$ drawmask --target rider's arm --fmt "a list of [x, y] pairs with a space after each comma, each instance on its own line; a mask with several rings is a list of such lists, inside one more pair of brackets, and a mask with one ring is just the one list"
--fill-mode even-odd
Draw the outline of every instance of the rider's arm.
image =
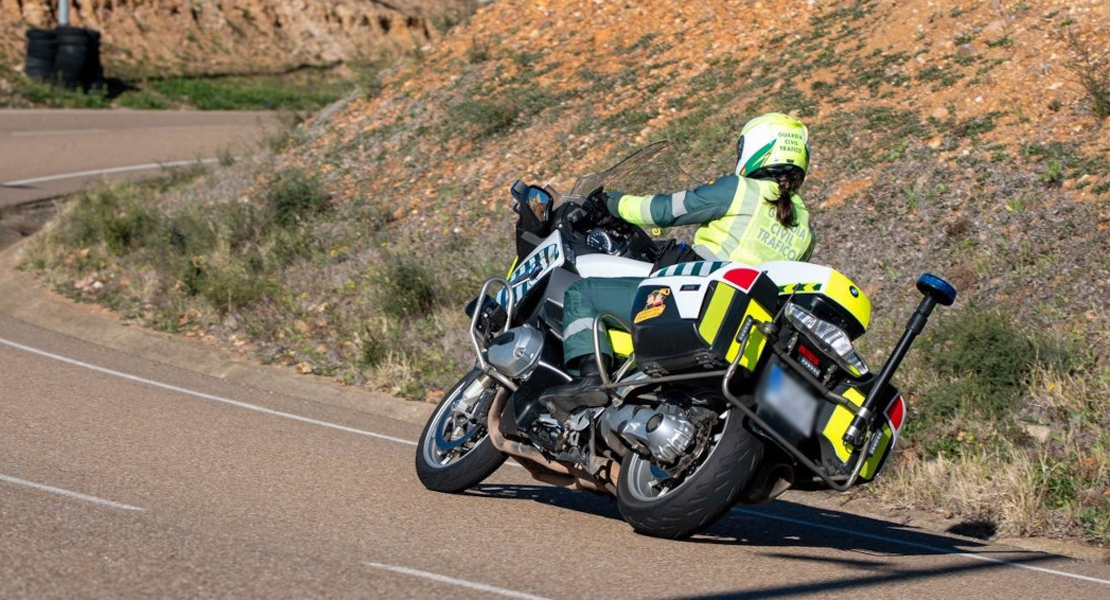
[[611, 214], [633, 224], [644, 226], [666, 227], [707, 223], [728, 215], [734, 202], [740, 181], [739, 177], [730, 174], [710, 184], [700, 186], [695, 189], [668, 195], [638, 196], [614, 192], [607, 195], [606, 207]]

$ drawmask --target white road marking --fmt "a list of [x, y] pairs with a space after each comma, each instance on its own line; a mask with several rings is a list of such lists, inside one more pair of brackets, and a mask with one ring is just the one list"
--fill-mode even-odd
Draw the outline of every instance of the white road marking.
[[529, 600], [547, 600], [543, 597], [515, 591], [494, 586], [478, 583], [405, 567], [371, 562], [363, 562], [365, 566], [389, 571], [423, 579], [444, 583], [487, 593], [496, 594], [508, 597]]
[[[1, 338], [0, 343], [33, 354], [112, 376], [261, 413], [410, 446], [417, 446], [416, 442], [395, 437], [317, 420], [179, 387], [101, 367], [40, 350]], [[929, 551], [942, 554], [956, 555], [970, 559], [999, 564], [1064, 577], [1106, 585], [1110, 585], [1108, 580], [1008, 561], [978, 554], [959, 552], [935, 546], [797, 519], [775, 515], [771, 515], [740, 508], [733, 508], [732, 511], [740, 514], [801, 525]], [[481, 585], [405, 568], [366, 562], [367, 565], [429, 578], [442, 578], [447, 582], [467, 587]], [[534, 596], [520, 595], [515, 597], [537, 598]], [[512, 462], [506, 462], [513, 466], [521, 466]], [[483, 591], [496, 591], [498, 587]], [[512, 594], [517, 594], [508, 590], [503, 591]]]
[[111, 168], [67, 173], [9, 182], [0, 183], [0, 187], [17, 187], [58, 180], [96, 176], [138, 171], [177, 167], [201, 164], [212, 164], [218, 162], [218, 157], [192, 160], [175, 161], [160, 163], [153, 163]]
[[132, 375], [43, 351], [2, 338], [0, 338], [0, 343], [33, 354], [104, 374], [168, 390], [265, 414], [364, 436], [412, 446], [417, 446], [415, 442], [391, 436], [331, 423], [271, 409], [218, 396], [195, 391]]
[[[233, 129], [245, 126], [241, 124], [228, 123], [230, 124], [162, 126], [129, 128], [113, 130], [117, 133], [165, 131], [187, 131]], [[107, 133], [111, 130], [103, 129], [70, 129], [68, 130], [53, 130], [13, 131], [8, 134], [13, 137], [39, 137], [85, 135], [91, 135]]]
[[109, 130], [101, 129], [75, 129], [71, 130], [59, 130], [37, 131], [15, 131], [8, 134], [13, 137], [32, 137], [55, 136], [89, 135], [96, 134], [105, 133]]
[[23, 486], [70, 498], [89, 502], [112, 508], [131, 511], [142, 511], [145, 509], [100, 498], [63, 489], [36, 483], [5, 475], [0, 474], [0, 481]]
[[1106, 580], [1087, 576], [1004, 560], [975, 553], [961, 552], [927, 544], [920, 543], [874, 534], [787, 517], [762, 513], [741, 508], [735, 507], [731, 510], [740, 514], [822, 529], [829, 531], [860, 537], [877, 541], [887, 542], [941, 554], [954, 555], [970, 559], [999, 564], [1106, 585], [1110, 585], [1110, 580]]

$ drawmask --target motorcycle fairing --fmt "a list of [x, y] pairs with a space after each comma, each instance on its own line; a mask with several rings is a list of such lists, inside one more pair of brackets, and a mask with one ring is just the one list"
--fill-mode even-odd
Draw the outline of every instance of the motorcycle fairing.
[[[531, 253], [513, 269], [508, 279], [514, 295], [514, 301], [519, 302], [539, 282], [554, 269], [562, 266], [566, 259], [563, 243], [563, 236], [559, 231], [555, 231], [549, 236]], [[497, 294], [496, 301], [504, 308], [508, 309], [508, 291], [503, 289]]]
[[778, 284], [780, 294], [784, 296], [793, 296], [798, 304], [808, 308], [815, 302], [824, 304], [826, 300], [839, 308], [844, 317], [846, 329], [852, 339], [859, 337], [869, 327], [871, 312], [871, 302], [861, 288], [840, 272], [827, 266], [789, 261], [775, 261], [761, 264], [758, 268], [765, 271]]
[[[546, 238], [522, 261], [515, 261], [507, 279], [513, 291], [514, 302], [519, 303], [531, 292], [543, 283], [549, 275], [568, 264], [568, 253], [566, 249], [564, 236], [559, 230], [555, 230]], [[594, 264], [602, 268], [606, 266], [617, 270], [610, 277], [646, 275], [650, 270], [651, 264], [604, 255], [585, 255], [578, 257], [577, 261], [582, 262], [584, 258], [588, 264]], [[611, 328], [608, 333], [611, 345], [616, 355], [620, 357], [631, 356], [633, 349], [631, 334]], [[496, 295], [496, 302], [504, 308], [508, 309], [508, 291], [503, 289]], [[564, 285], [558, 291], [557, 305], [561, 310]], [[561, 326], [556, 330], [561, 332]]]
[[582, 278], [605, 278], [630, 277], [645, 278], [649, 276], [653, 265], [649, 263], [606, 254], [584, 254], [577, 257], [575, 266]]

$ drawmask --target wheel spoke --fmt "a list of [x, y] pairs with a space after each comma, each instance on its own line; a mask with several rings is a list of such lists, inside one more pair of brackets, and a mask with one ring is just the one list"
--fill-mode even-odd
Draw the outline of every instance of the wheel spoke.
[[472, 415], [462, 409], [470, 408], [471, 412], [481, 396], [490, 390], [476, 390], [474, 385], [477, 375], [472, 374], [469, 381], [453, 390], [450, 397], [440, 405], [433, 417], [435, 422], [424, 442], [423, 451], [428, 463], [443, 467], [447, 466], [461, 459], [486, 438], [487, 432], [484, 426], [473, 419]]

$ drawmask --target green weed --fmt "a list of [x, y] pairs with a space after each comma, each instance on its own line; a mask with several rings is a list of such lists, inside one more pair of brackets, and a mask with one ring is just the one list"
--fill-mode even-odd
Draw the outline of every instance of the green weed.
[[21, 73], [7, 69], [5, 65], [0, 65], [0, 77], [9, 82], [13, 89], [11, 95], [0, 99], [0, 106], [12, 107], [89, 108], [107, 108], [111, 101], [103, 90], [92, 90], [88, 93], [67, 90], [51, 83], [31, 80]]
[[212, 306], [222, 313], [243, 309], [256, 303], [275, 289], [275, 284], [266, 276], [258, 272], [256, 268], [252, 268], [249, 260], [245, 262], [230, 261], [226, 264], [213, 265], [209, 264], [200, 265], [201, 273], [196, 285], [201, 294]]
[[615, 129], [620, 132], [635, 133], [639, 131], [648, 121], [655, 117], [655, 114], [647, 111], [634, 111], [622, 111], [615, 114], [602, 120], [600, 124], [602, 127]]
[[316, 177], [310, 176], [298, 168], [290, 168], [275, 174], [271, 179], [265, 193], [268, 220], [281, 227], [288, 228], [305, 222], [324, 211], [328, 207], [330, 197]]
[[963, 74], [955, 70], [937, 65], [931, 65], [918, 72], [917, 77], [918, 81], [930, 82], [934, 83], [933, 90], [950, 86], [963, 77]]
[[415, 259], [400, 255], [395, 255], [385, 258], [383, 271], [380, 278], [381, 286], [377, 294], [378, 305], [385, 314], [397, 318], [409, 318], [428, 313], [436, 303], [437, 298], [435, 281], [423, 263]]
[[1046, 165], [1044, 172], [1040, 176], [1041, 182], [1047, 187], [1057, 187], [1062, 184], [1064, 177], [1064, 168], [1063, 163], [1056, 159], [1050, 159]]
[[493, 45], [489, 40], [473, 38], [470, 45], [467, 50], [467, 62], [471, 64], [477, 64], [485, 62], [492, 58], [492, 53]]
[[1003, 114], [995, 111], [984, 114], [975, 116], [957, 125], [954, 132], [958, 137], [968, 136], [975, 137], [994, 130], [996, 126], [996, 119]]
[[1081, 40], [1073, 30], [1067, 30], [1064, 36], [1070, 55], [1064, 64], [1086, 93], [1096, 117], [1102, 119], [1110, 116], [1110, 49], [1097, 49], [1090, 44]]
[[913, 430], [936, 429], [945, 423], [968, 420], [984, 420], [1005, 428], [1005, 423], [1014, 416], [1036, 368], [1054, 368], [1066, 373], [1075, 359], [1070, 349], [1030, 336], [1002, 314], [972, 306], [958, 318], [948, 318], [922, 337], [918, 348], [928, 369], [937, 378], [930, 385], [918, 407], [919, 414]]
[[453, 106], [450, 111], [452, 118], [461, 122], [477, 130], [477, 134], [482, 137], [492, 136], [511, 130], [520, 115], [520, 110], [515, 106], [506, 102], [488, 99], [467, 99]]
[[389, 355], [390, 349], [395, 341], [386, 339], [383, 335], [369, 330], [368, 330], [361, 340], [359, 348], [359, 364], [364, 367], [370, 368], [377, 367], [385, 362]]
[[344, 79], [319, 72], [306, 72], [280, 76], [238, 76], [214, 78], [189, 78], [181, 77], [141, 82], [137, 92], [125, 93], [118, 100], [119, 105], [134, 108], [165, 108], [177, 106], [189, 106], [202, 110], [317, 110], [339, 99], [353, 86]]
[[1077, 512], [1077, 519], [1083, 527], [1086, 537], [1096, 543], [1107, 543], [1110, 539], [1110, 498], [1105, 497], [1100, 500], [1096, 499], [1087, 506], [1081, 507]]

